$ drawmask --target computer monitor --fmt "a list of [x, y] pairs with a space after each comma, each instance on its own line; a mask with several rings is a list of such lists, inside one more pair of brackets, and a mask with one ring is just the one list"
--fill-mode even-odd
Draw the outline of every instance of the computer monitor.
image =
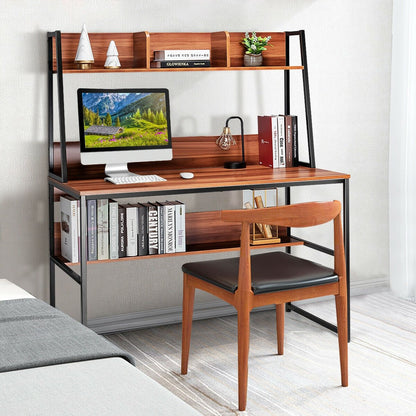
[[85, 165], [98, 164], [106, 164], [105, 173], [109, 176], [126, 176], [135, 174], [128, 171], [127, 162], [142, 162], [168, 160], [172, 160], [172, 151], [169, 104], [169, 94], [167, 89], [152, 89], [136, 88], [134, 89], [78, 89], [78, 109], [79, 119], [81, 164]]

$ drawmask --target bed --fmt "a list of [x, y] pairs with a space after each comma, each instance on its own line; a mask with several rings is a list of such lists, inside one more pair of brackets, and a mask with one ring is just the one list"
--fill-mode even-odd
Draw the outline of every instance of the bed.
[[40, 415], [89, 415], [124, 415], [176, 415], [184, 416], [199, 415], [199, 413], [163, 387], [134, 367], [132, 357], [108, 341], [61, 312], [34, 297], [19, 287], [4, 279], [0, 279], [0, 414], [9, 416]]

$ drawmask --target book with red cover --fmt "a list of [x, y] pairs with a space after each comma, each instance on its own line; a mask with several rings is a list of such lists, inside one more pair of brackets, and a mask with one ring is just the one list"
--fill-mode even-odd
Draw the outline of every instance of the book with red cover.
[[270, 116], [258, 116], [258, 134], [259, 156], [259, 163], [265, 166], [275, 168], [279, 167], [278, 164], [278, 137], [277, 120], [277, 116], [272, 115]]

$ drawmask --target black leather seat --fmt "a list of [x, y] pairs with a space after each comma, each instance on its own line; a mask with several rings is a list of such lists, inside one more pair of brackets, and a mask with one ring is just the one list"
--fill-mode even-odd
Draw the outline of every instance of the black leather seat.
[[[281, 252], [274, 252], [251, 256], [251, 287], [254, 294], [264, 293], [307, 287], [334, 282], [338, 282], [338, 277], [331, 268], [326, 267], [314, 262]], [[238, 289], [239, 257], [219, 260], [203, 261], [183, 264], [182, 271], [233, 293]]]

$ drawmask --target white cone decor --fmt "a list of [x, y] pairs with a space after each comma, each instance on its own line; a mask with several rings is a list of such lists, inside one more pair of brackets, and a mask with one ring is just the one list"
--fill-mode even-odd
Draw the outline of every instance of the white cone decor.
[[104, 67], [108, 69], [120, 68], [121, 66], [118, 56], [119, 55], [114, 41], [112, 40], [111, 39], [107, 52], [107, 58], [105, 62]]
[[91, 46], [86, 28], [85, 24], [83, 24], [79, 42], [75, 60], [79, 69], [87, 69], [91, 68], [93, 62], [94, 64], [94, 59]]

